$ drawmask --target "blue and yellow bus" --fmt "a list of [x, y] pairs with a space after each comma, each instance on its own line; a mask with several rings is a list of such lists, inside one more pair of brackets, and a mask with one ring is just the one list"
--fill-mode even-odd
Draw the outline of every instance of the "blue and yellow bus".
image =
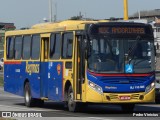
[[77, 20], [78, 21], [70, 20], [65, 21], [54, 23], [46, 23], [34, 25], [31, 29], [23, 30], [18, 30], [6, 32], [5, 40], [4, 63], [4, 90], [17, 95], [24, 96], [25, 104], [27, 106], [42, 105], [45, 100], [52, 100], [58, 102], [64, 102], [70, 111], [76, 111], [89, 103], [102, 104], [117, 104], [122, 106], [122, 110], [127, 111], [133, 111], [135, 104], [144, 103], [151, 103], [155, 101], [155, 55], [153, 31], [151, 25], [139, 23], [121, 22], [89, 21]]

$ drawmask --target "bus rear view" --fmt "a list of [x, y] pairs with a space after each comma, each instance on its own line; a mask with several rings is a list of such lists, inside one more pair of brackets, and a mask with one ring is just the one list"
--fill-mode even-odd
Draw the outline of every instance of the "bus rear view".
[[154, 102], [155, 98], [155, 58], [154, 43], [154, 39], [152, 29], [150, 25], [137, 23], [101, 23], [99, 24], [93, 24], [88, 27], [88, 32], [87, 59], [87, 73], [88, 89], [86, 93], [86, 101], [90, 102], [107, 103], [113, 103], [122, 105], [122, 109], [125, 111], [130, 111], [134, 109], [135, 103], [143, 103]]

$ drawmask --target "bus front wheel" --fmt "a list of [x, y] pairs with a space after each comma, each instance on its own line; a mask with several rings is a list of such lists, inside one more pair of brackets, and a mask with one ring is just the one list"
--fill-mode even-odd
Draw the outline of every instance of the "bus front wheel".
[[68, 102], [68, 107], [69, 111], [74, 112], [76, 112], [78, 109], [78, 103], [74, 101], [73, 94], [73, 90], [71, 86], [70, 86], [68, 90], [68, 100], [67, 104]]
[[25, 85], [24, 92], [25, 105], [28, 107], [30, 107], [34, 106], [35, 102], [35, 101], [31, 96], [31, 91], [30, 86], [28, 81]]

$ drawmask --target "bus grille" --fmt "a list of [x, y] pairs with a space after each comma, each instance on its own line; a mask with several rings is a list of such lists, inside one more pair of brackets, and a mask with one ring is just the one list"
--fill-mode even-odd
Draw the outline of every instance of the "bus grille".
[[[109, 94], [110, 100], [119, 100], [118, 94], [114, 93], [116, 94], [112, 93], [114, 94]], [[140, 94], [136, 93], [135, 94], [131, 94], [131, 99], [134, 100], [132, 99], [136, 100], [139, 100], [140, 98]]]

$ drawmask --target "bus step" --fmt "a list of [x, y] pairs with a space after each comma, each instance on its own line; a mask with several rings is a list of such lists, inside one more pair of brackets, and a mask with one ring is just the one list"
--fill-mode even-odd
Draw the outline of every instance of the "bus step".
[[48, 99], [49, 98], [42, 97], [41, 100], [47, 101]]

